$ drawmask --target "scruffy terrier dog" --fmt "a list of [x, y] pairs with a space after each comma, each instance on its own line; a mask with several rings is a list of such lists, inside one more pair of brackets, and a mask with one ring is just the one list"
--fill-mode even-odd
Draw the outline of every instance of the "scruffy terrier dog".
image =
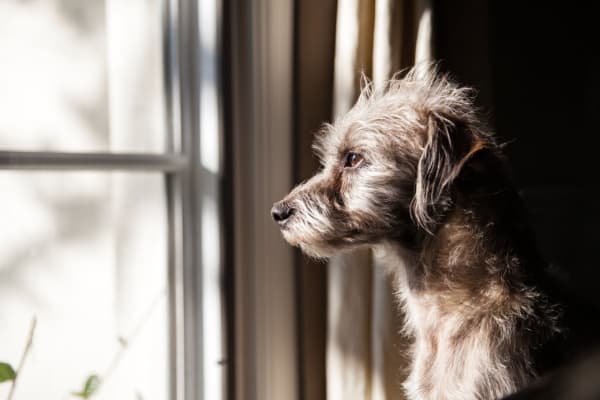
[[480, 121], [475, 111], [471, 89], [458, 86], [431, 69], [423, 75], [411, 70], [401, 79], [392, 79], [380, 90], [367, 85], [351, 110], [323, 129], [314, 146], [322, 162], [322, 170], [308, 181], [298, 186], [272, 208], [272, 216], [279, 225], [285, 239], [312, 257], [324, 258], [363, 246], [371, 247], [376, 255], [383, 258], [395, 281], [398, 298], [405, 311], [406, 332], [414, 339], [410, 374], [404, 386], [409, 399], [496, 399], [522, 388], [541, 372], [551, 356], [539, 354], [540, 349], [562, 337], [562, 309], [554, 300], [542, 275], [544, 264], [538, 254], [518, 195], [506, 173], [501, 148]]

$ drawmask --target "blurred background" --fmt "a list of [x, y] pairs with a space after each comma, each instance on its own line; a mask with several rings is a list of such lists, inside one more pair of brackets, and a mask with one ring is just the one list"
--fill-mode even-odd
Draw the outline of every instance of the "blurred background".
[[[162, 174], [148, 170], [135, 174], [125, 170], [92, 171], [84, 164], [58, 172], [47, 164], [44, 157], [67, 152], [105, 153], [114, 152], [164, 152], [166, 148], [165, 100], [161, 6], [159, 2], [78, 1], [74, 0], [0, 1], [0, 149], [3, 153], [0, 181], [0, 360], [18, 368], [34, 317], [37, 321], [31, 351], [18, 378], [14, 399], [73, 398], [71, 393], [82, 391], [87, 378], [94, 375], [112, 375], [101, 392], [104, 398], [166, 398], [168, 391], [168, 304], [167, 255], [168, 240], [165, 185]], [[18, 161], [7, 166], [6, 159], [11, 151], [33, 156], [28, 172]], [[0, 384], [0, 399], [8, 396], [10, 384]]]
[[358, 93], [361, 71], [378, 85], [403, 68], [434, 61], [460, 83], [476, 88], [478, 106], [506, 147], [514, 178], [529, 208], [541, 249], [561, 283], [579, 293], [586, 302], [600, 307], [598, 270], [594, 255], [599, 243], [595, 230], [600, 222], [595, 208], [596, 160], [595, 136], [600, 125], [598, 33], [591, 4], [501, 1], [363, 0], [0, 0], [0, 399], [142, 399], [373, 400], [400, 399], [408, 340], [400, 335], [401, 317], [393, 304], [392, 287], [369, 252], [360, 252], [316, 264], [285, 244], [269, 214], [271, 204], [284, 196], [294, 184], [308, 178], [319, 168], [310, 148], [315, 131], [351, 106]]

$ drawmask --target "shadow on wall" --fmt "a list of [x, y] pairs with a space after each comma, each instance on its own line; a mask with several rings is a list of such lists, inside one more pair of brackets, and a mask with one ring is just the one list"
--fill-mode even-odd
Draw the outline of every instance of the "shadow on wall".
[[3, 149], [36, 150], [94, 150], [107, 149], [109, 144], [106, 66], [106, 37], [103, 1], [95, 1], [91, 7], [83, 7], [76, 1], [31, 1], [23, 2], [14, 0], [0, 2], [0, 85], [3, 89], [0, 95], [0, 108], [4, 110], [0, 119], [0, 145]]

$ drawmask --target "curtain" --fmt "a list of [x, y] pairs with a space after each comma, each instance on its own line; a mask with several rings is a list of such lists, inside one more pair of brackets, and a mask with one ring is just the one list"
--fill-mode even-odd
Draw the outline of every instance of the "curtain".
[[[403, 399], [401, 384], [406, 375], [407, 361], [405, 356], [408, 340], [400, 334], [402, 318], [394, 299], [391, 281], [369, 251], [361, 250], [331, 259], [328, 268], [328, 297], [326, 371], [327, 400], [370, 400]], [[334, 68], [333, 107], [333, 118], [346, 112], [352, 105], [360, 89], [360, 72], [365, 73], [378, 86], [397, 71], [415, 64], [422, 64], [431, 59], [432, 45], [432, 12], [429, 0], [338, 0]]]

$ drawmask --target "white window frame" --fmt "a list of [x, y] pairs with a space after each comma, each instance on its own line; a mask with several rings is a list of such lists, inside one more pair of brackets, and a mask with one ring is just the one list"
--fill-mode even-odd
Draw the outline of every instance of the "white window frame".
[[[201, 160], [202, 152], [220, 155], [222, 144], [222, 92], [220, 72], [221, 27], [220, 0], [166, 0], [162, 2], [163, 30], [164, 87], [166, 95], [167, 124], [165, 132], [168, 136], [167, 151], [161, 154], [93, 152], [86, 153], [22, 151], [0, 149], [0, 170], [161, 172], [165, 179], [168, 226], [169, 345], [170, 399], [182, 400], [199, 399], [223, 400], [227, 397], [225, 380], [227, 364], [225, 353], [224, 302], [220, 277], [223, 266], [222, 247], [207, 250], [206, 246], [215, 242], [215, 238], [207, 238], [203, 228], [203, 208], [208, 200], [212, 204], [218, 228], [222, 225], [220, 205], [221, 164], [213, 165], [209, 171]], [[207, 100], [201, 100], [200, 88], [207, 84], [211, 84], [215, 95]], [[201, 122], [208, 112], [215, 123], [207, 127]], [[200, 28], [199, 23], [202, 19], [212, 21], [211, 26]], [[214, 256], [210, 259], [202, 256], [210, 250]], [[216, 243], [222, 243], [220, 231], [212, 232], [219, 236]], [[211, 139], [205, 140], [203, 134]]]

